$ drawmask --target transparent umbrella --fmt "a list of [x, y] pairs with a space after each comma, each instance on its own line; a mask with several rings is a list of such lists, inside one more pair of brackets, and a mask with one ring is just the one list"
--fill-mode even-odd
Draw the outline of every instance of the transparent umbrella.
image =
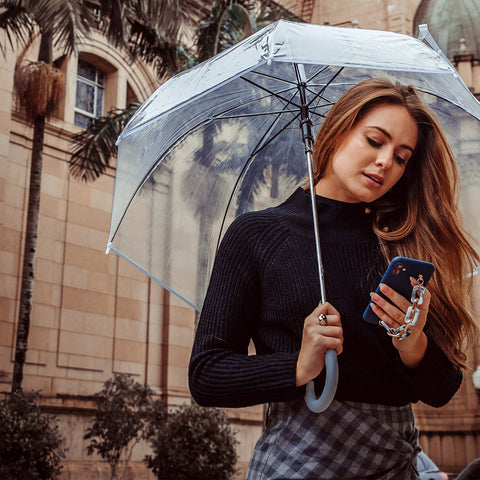
[[[425, 26], [421, 26], [419, 39], [389, 32], [322, 26], [279, 21], [205, 62], [172, 78], [160, 87], [140, 108], [118, 139], [118, 158], [108, 251], [113, 250], [197, 310], [201, 310], [216, 251], [226, 229], [234, 218], [248, 211], [261, 209], [280, 203], [291, 194], [302, 178], [310, 175], [312, 139], [328, 110], [346, 89], [366, 78], [383, 77], [416, 87], [442, 123], [463, 173], [465, 198], [478, 198], [479, 171], [478, 150], [480, 105], [441, 52]], [[335, 353], [330, 350], [327, 354], [327, 384], [321, 398], [316, 400], [312, 381], [307, 387], [306, 402], [313, 411], [323, 411], [333, 398], [338, 377]], [[319, 279], [319, 300], [326, 301], [313, 189], [312, 187], [312, 238], [316, 245]]]

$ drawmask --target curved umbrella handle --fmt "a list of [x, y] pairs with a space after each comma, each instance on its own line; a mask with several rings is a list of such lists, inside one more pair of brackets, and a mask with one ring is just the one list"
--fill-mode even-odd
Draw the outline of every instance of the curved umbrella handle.
[[320, 413], [326, 410], [332, 401], [336, 392], [338, 381], [338, 364], [336, 352], [335, 350], [328, 350], [325, 355], [326, 380], [323, 392], [317, 400], [313, 381], [308, 382], [306, 387], [305, 402], [310, 410], [315, 413]]

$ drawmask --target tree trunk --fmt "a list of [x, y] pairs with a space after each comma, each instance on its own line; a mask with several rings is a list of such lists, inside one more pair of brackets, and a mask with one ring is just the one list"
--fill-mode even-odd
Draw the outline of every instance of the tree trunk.
[[45, 122], [45, 116], [35, 118], [31, 163], [27, 219], [25, 239], [21, 289], [15, 355], [15, 359], [11, 391], [22, 391], [23, 371], [26, 356], [33, 294], [35, 262], [36, 256], [38, 223], [39, 215], [41, 183], [43, 147]]
[[110, 480], [118, 480], [117, 471], [117, 467], [118, 461], [117, 459], [117, 463], [110, 463], [111, 471], [111, 476]]
[[[33, 138], [30, 173], [29, 194], [24, 249], [21, 290], [19, 304], [19, 313], [11, 391], [13, 392], [22, 391], [23, 373], [28, 345], [28, 339], [32, 306], [37, 238], [40, 202], [42, 162], [46, 116], [38, 116], [34, 120]], [[52, 63], [52, 36], [48, 34], [42, 34], [38, 60]]]

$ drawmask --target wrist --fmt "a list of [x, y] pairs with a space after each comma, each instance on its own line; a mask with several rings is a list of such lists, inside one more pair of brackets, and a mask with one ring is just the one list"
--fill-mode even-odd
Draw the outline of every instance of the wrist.
[[297, 363], [296, 376], [296, 386], [299, 387], [303, 386], [304, 385], [310, 381], [306, 378], [305, 374], [302, 373]]
[[[396, 346], [399, 352], [401, 360], [406, 367], [411, 368], [416, 368], [420, 364], [423, 359], [425, 355], [428, 343], [428, 338], [422, 330], [415, 338], [413, 335], [405, 340], [399, 341]], [[399, 349], [404, 346], [406, 348]]]
[[309, 381], [316, 377], [315, 376], [314, 374], [312, 377], [312, 373], [308, 368], [308, 366], [305, 366], [302, 362], [300, 358], [299, 358], [297, 362], [296, 369], [296, 374], [295, 378], [296, 386], [299, 387], [306, 385]]

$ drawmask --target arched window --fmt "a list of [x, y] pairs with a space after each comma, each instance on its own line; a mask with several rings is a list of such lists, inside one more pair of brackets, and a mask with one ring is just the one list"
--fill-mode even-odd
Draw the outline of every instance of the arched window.
[[93, 65], [83, 60], [79, 59], [78, 64], [76, 88], [76, 94], [74, 124], [85, 129], [90, 125], [93, 119], [103, 115], [104, 109], [104, 100], [105, 74]]

